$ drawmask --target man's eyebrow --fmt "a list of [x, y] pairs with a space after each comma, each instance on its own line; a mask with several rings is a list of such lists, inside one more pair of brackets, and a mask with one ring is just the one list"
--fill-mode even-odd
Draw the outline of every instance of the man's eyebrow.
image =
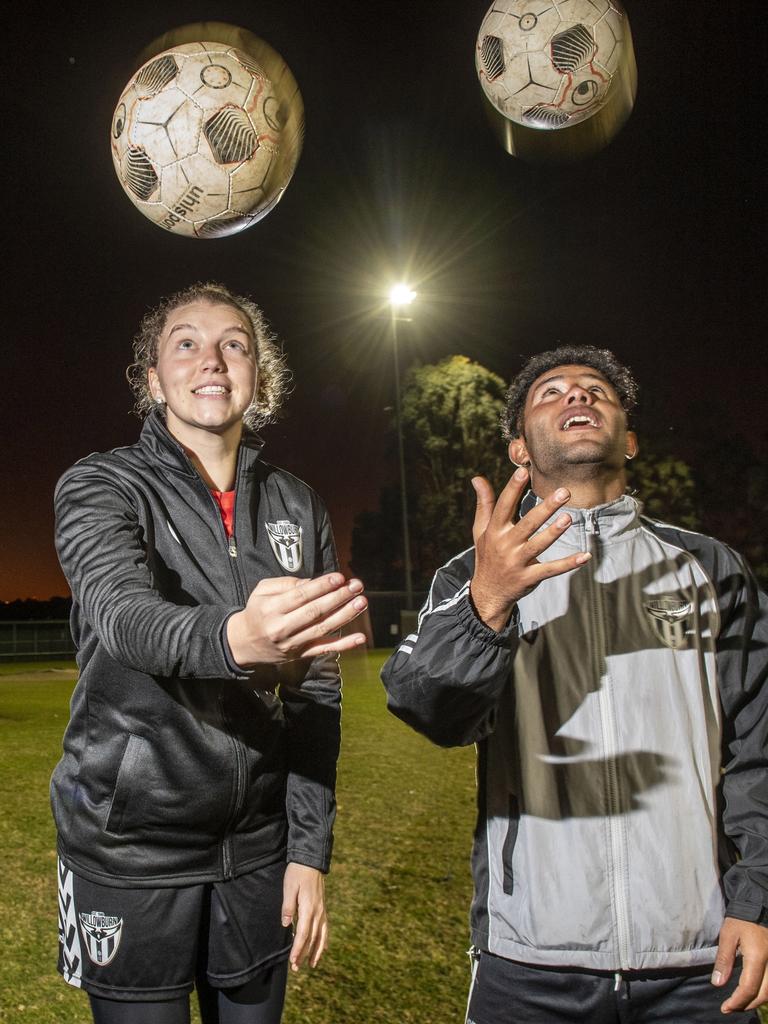
[[[178, 323], [172, 327], [168, 334], [169, 338], [176, 330], [190, 330], [195, 331], [200, 330], [195, 325], [183, 323]], [[233, 324], [224, 329], [223, 333], [234, 331], [246, 334], [250, 337], [250, 333], [242, 324]]]
[[[541, 388], [550, 383], [564, 379], [564, 375], [560, 374], [553, 375], [538, 383], [534, 386], [533, 391], [536, 392]], [[581, 377], [588, 377], [605, 384], [607, 381], [601, 375], [594, 373], [587, 372], [578, 375]]]

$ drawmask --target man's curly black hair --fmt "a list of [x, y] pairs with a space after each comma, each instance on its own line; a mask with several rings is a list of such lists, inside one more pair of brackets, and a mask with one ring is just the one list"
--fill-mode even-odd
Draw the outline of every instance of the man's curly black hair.
[[626, 413], [630, 413], [637, 403], [638, 385], [630, 370], [619, 362], [610, 350], [588, 346], [562, 345], [555, 349], [538, 354], [530, 359], [513, 380], [506, 395], [506, 406], [501, 416], [502, 433], [506, 440], [510, 441], [520, 436], [524, 431], [523, 418], [524, 407], [531, 384], [543, 374], [556, 367], [566, 365], [584, 365], [596, 370], [613, 386]]

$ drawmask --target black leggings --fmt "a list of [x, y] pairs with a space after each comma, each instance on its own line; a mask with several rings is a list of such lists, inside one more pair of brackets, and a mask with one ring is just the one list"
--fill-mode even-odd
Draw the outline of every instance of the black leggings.
[[[279, 1024], [283, 1008], [287, 975], [287, 961], [276, 965], [238, 988], [214, 989], [205, 979], [198, 979], [197, 994], [203, 1024]], [[174, 1000], [146, 1002], [110, 1000], [90, 995], [90, 1001], [94, 1024], [190, 1024], [189, 998], [185, 996]]]

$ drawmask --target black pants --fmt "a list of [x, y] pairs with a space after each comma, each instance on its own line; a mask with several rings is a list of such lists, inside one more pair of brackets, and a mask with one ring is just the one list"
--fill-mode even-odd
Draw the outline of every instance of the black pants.
[[725, 1024], [759, 1024], [756, 1012], [722, 1015], [720, 1005], [736, 987], [740, 970], [739, 964], [727, 986], [717, 988], [709, 983], [712, 965], [682, 970], [663, 970], [613, 973], [528, 965], [482, 952], [475, 966], [468, 1007], [467, 1024]]

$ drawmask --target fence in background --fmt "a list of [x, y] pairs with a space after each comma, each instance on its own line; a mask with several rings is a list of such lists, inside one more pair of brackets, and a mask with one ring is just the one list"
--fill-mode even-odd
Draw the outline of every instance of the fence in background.
[[75, 649], [67, 620], [29, 620], [27, 621], [0, 621], [0, 661], [32, 661], [74, 657]]
[[[0, 621], [0, 661], [30, 661], [74, 657], [75, 651], [67, 620], [30, 620], [26, 621]], [[361, 622], [355, 627], [365, 629], [373, 646], [385, 648], [395, 646], [399, 640], [415, 629], [417, 610], [426, 598], [426, 593], [414, 594], [416, 609], [406, 610], [406, 593], [398, 591], [374, 591], [368, 593], [369, 606], [367, 614], [367, 622]]]
[[406, 609], [406, 591], [368, 591], [367, 595], [369, 604], [368, 611], [373, 647], [393, 647], [404, 637], [415, 630], [418, 611], [426, 599], [426, 592], [418, 592], [414, 594], [414, 609]]

